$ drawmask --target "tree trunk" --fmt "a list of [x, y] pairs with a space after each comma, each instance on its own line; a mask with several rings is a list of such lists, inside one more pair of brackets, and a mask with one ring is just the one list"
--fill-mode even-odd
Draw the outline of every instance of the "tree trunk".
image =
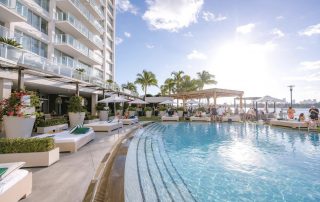
[[145, 92], [143, 93], [145, 93], [144, 98], [144, 102], [146, 100], [147, 88], [146, 86], [145, 88]]

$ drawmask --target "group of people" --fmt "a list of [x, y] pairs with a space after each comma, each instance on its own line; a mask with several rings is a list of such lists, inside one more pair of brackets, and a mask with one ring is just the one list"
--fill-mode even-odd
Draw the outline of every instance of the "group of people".
[[[314, 106], [312, 106], [309, 110], [309, 117], [311, 121], [318, 121], [319, 117], [319, 109], [318, 109]], [[295, 109], [291, 107], [289, 107], [287, 111], [288, 120], [289, 119], [294, 119], [295, 117]], [[305, 121], [306, 119], [305, 115], [304, 113], [300, 113], [299, 116], [298, 121]]]

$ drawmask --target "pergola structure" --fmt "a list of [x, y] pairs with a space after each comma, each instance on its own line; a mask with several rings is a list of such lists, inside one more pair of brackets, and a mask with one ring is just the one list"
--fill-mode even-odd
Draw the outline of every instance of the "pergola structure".
[[213, 89], [207, 89], [195, 91], [187, 92], [180, 92], [176, 94], [168, 95], [171, 97], [175, 99], [182, 99], [184, 104], [185, 102], [185, 100], [194, 99], [200, 99], [205, 98], [208, 100], [211, 98], [213, 98], [214, 102], [214, 106], [216, 106], [217, 100], [217, 98], [226, 97], [235, 97], [239, 99], [240, 99], [240, 108], [244, 107], [243, 106], [242, 97], [243, 99], [244, 91], [233, 90], [216, 88], [211, 88]]

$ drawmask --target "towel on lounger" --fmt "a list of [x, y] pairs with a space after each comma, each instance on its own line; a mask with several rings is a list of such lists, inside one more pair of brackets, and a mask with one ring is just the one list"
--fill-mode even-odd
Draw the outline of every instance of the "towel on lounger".
[[89, 128], [83, 127], [79, 127], [75, 129], [72, 133], [72, 134], [76, 135], [85, 134], [91, 129]]
[[7, 168], [0, 168], [0, 177], [9, 169]]

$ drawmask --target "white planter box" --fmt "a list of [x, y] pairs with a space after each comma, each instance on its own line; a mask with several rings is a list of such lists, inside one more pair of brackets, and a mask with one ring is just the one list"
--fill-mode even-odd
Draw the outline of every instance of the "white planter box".
[[45, 127], [37, 127], [37, 133], [46, 133], [54, 131], [58, 131], [68, 129], [68, 124], [59, 124], [61, 125], [57, 125]]
[[93, 122], [98, 122], [101, 120], [99, 119], [93, 119], [91, 120], [85, 120], [84, 123], [86, 124], [95, 123]]
[[0, 163], [23, 162], [27, 163], [23, 166], [26, 167], [36, 167], [49, 166], [58, 161], [60, 156], [59, 153], [59, 149], [58, 147], [54, 149], [46, 152], [42, 152], [24, 153], [18, 153], [4, 154], [0, 154]]
[[149, 117], [150, 118], [152, 114], [152, 111], [146, 111], [145, 114], [146, 112], [146, 117]]
[[183, 117], [183, 111], [178, 111], [178, 115], [180, 118]]
[[129, 111], [129, 116], [135, 116], [136, 112], [137, 111]]
[[81, 112], [73, 113], [75, 112], [70, 112], [68, 113], [69, 117], [70, 127], [73, 127], [77, 125], [82, 124], [84, 123], [85, 113], [86, 112]]
[[100, 121], [107, 121], [108, 119], [108, 111], [102, 110], [103, 111], [99, 111], [99, 117]]
[[35, 118], [34, 116], [26, 118], [22, 117], [12, 116], [4, 116], [3, 119], [4, 119], [4, 123], [5, 133], [7, 138], [11, 138], [24, 137], [24, 138], [31, 137], [33, 126], [34, 126]]

